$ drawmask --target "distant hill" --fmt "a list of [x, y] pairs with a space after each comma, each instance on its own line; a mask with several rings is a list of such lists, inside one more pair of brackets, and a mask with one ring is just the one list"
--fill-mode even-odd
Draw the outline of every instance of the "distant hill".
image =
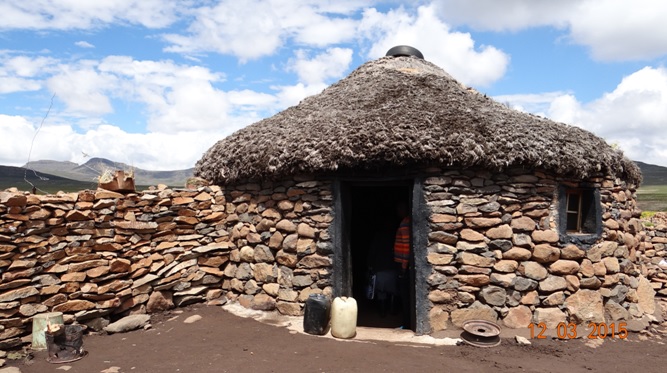
[[45, 160], [30, 162], [23, 167], [34, 170], [38, 172], [50, 174], [78, 181], [96, 183], [98, 177], [106, 170], [117, 170], [134, 171], [135, 184], [145, 186], [163, 184], [174, 187], [183, 187], [187, 179], [193, 176], [194, 168], [182, 170], [166, 171], [157, 171], [145, 170], [122, 163], [102, 158], [92, 158], [85, 163], [81, 165], [71, 162], [62, 162], [50, 160]]
[[636, 161], [635, 163], [639, 166], [641, 170], [643, 175], [643, 179], [642, 186], [655, 185], [667, 185], [667, 167], [659, 166]]
[[[8, 188], [15, 187], [22, 191], [31, 191], [34, 185], [40, 191], [54, 193], [61, 191], [69, 192], [90, 189], [95, 189], [98, 183], [93, 181], [87, 182], [73, 180], [53, 175], [39, 172], [34, 172], [20, 167], [4, 166], [0, 166], [0, 191]], [[30, 183], [26, 182], [27, 179]]]

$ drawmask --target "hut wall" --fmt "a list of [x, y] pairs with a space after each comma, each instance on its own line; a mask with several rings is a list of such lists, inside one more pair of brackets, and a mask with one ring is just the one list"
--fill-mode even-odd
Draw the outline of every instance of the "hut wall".
[[247, 307], [264, 310], [276, 309], [285, 315], [302, 315], [303, 304], [310, 294], [332, 295], [332, 258], [333, 250], [328, 229], [333, 219], [333, 200], [330, 182], [298, 178], [277, 183], [257, 184], [238, 184], [227, 188], [228, 201], [227, 208], [227, 222], [230, 232], [230, 242], [234, 248], [230, 253], [230, 263], [224, 268], [225, 278], [222, 285], [228, 299], [235, 299]]
[[[618, 180], [599, 178], [579, 182], [552, 176], [542, 172], [531, 172], [518, 169], [495, 175], [485, 171], [449, 171], [424, 179], [424, 191], [430, 216], [428, 259], [432, 269], [428, 278], [430, 307], [429, 317], [432, 330], [442, 330], [452, 324], [458, 326], [468, 319], [502, 320], [507, 327], [526, 327], [530, 324], [543, 322], [550, 328], [555, 328], [561, 322], [609, 322], [627, 319], [635, 330], [647, 326], [653, 314], [657, 314], [653, 289], [640, 259], [646, 246], [640, 245], [644, 239], [633, 187]], [[584, 186], [599, 188], [601, 205], [601, 233], [595, 242], [574, 244], [558, 231], [559, 204], [558, 190], [561, 185], [572, 187]]]

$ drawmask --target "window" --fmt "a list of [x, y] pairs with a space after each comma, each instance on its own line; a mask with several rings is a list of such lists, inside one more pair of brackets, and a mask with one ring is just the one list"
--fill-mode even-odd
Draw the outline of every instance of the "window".
[[566, 229], [568, 233], [594, 233], [596, 228], [594, 223], [593, 214], [594, 213], [593, 200], [594, 200], [592, 190], [567, 190], [566, 195], [567, 200], [566, 219]]
[[575, 188], [561, 187], [559, 191], [559, 228], [562, 238], [570, 242], [579, 242], [583, 243], [596, 240], [601, 234], [601, 215], [600, 194], [598, 189], [594, 188]]

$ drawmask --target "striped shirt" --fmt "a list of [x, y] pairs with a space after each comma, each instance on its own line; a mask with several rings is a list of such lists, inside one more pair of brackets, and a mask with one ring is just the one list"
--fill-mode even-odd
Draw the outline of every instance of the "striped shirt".
[[406, 216], [401, 222], [397, 231], [395, 239], [394, 248], [394, 261], [401, 264], [401, 269], [407, 269], [410, 256], [410, 217]]

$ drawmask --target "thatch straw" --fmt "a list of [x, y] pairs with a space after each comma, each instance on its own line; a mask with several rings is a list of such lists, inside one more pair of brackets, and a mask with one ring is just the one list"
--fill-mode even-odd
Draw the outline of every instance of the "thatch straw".
[[514, 110], [460, 84], [440, 68], [426, 61], [412, 57], [384, 57], [362, 65], [347, 77], [316, 95], [304, 99], [300, 104], [240, 130], [215, 144], [196, 164], [195, 175], [220, 185], [243, 179], [275, 179], [294, 174], [329, 172], [341, 169], [358, 170], [426, 165], [439, 165], [464, 167], [477, 166], [500, 171], [511, 166], [543, 169], [559, 175], [583, 179], [601, 173], [637, 184], [642, 180], [638, 166], [600, 138], [585, 130]]

